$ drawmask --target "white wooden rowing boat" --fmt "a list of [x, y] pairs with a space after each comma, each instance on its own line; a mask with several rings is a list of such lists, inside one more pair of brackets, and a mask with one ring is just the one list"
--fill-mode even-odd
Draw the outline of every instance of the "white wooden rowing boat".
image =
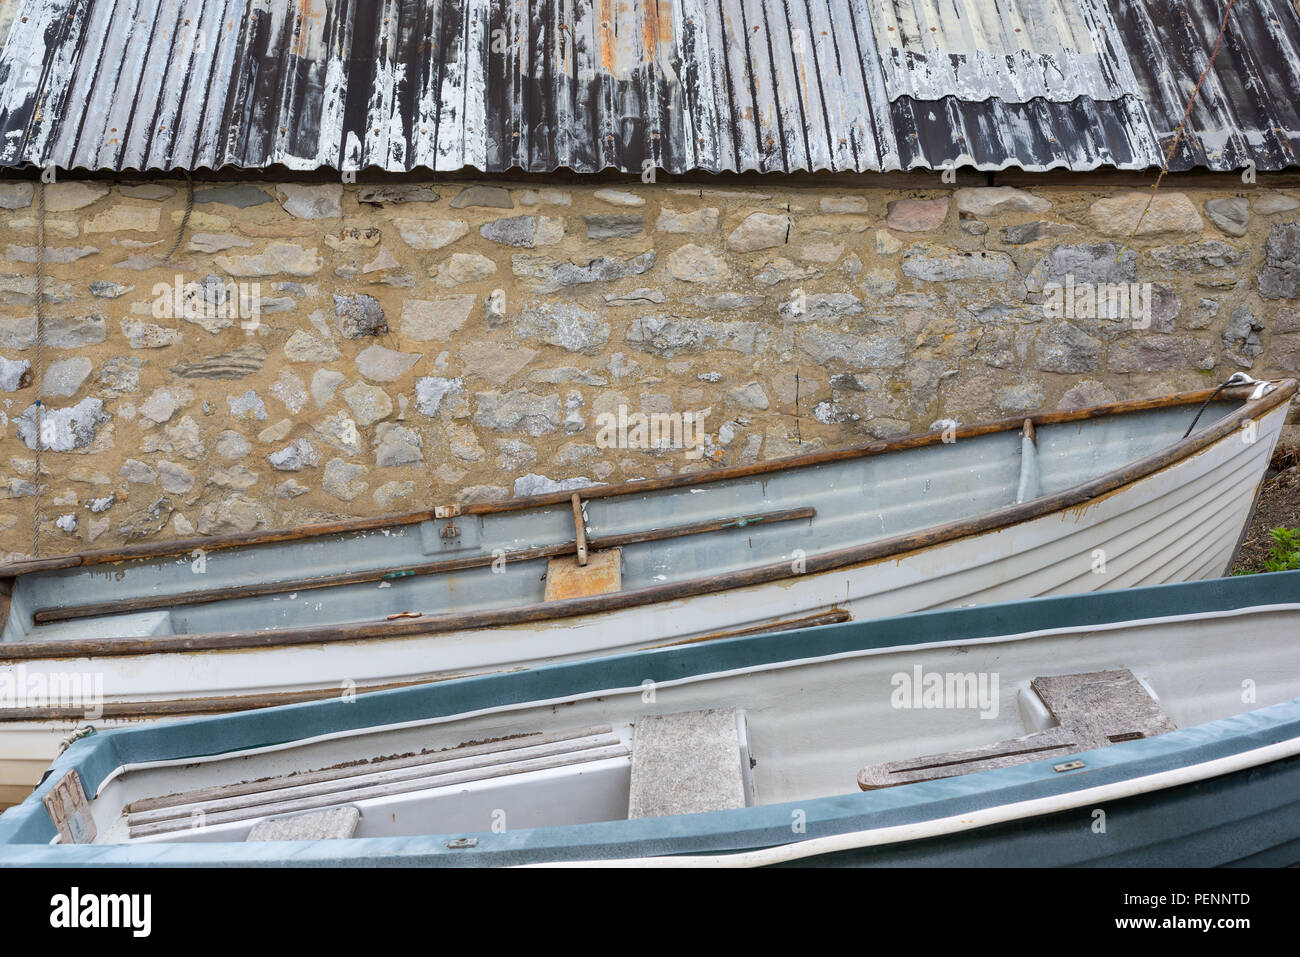
[[1119, 404], [972, 427], [858, 449], [668, 480], [587, 489], [573, 503], [564, 495], [503, 504], [440, 509], [438, 516], [263, 540], [201, 540], [179, 543], [166, 553], [88, 554], [0, 568], [14, 583], [0, 656], [0, 676], [70, 692], [83, 675], [91, 693], [10, 701], [0, 733], [0, 801], [33, 782], [60, 739], [76, 727], [228, 711], [694, 640], [935, 608], [1220, 576], [1231, 562], [1297, 385], [1291, 380]]

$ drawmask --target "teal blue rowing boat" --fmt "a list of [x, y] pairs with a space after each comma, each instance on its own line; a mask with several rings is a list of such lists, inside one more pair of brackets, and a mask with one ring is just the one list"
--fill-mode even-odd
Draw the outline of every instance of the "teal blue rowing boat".
[[786, 864], [935, 865], [1148, 865], [1291, 864], [1300, 857], [1300, 571], [990, 605], [688, 645], [238, 714], [87, 734], [72, 743], [28, 800], [0, 816], [0, 865], [453, 865], [600, 864], [741, 866]]

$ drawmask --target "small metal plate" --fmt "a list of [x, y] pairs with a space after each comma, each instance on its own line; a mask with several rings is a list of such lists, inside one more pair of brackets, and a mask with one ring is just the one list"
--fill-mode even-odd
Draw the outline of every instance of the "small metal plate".
[[567, 556], [551, 559], [548, 563], [545, 596], [545, 601], [551, 601], [613, 593], [621, 590], [621, 548], [590, 551], [586, 566], [578, 565], [576, 556]]
[[475, 516], [444, 518], [420, 524], [421, 545], [426, 555], [436, 555], [479, 548], [481, 541], [481, 520]]
[[93, 842], [97, 834], [86, 793], [77, 771], [72, 769], [43, 798], [43, 803], [58, 831], [61, 843], [78, 844], [88, 844]]

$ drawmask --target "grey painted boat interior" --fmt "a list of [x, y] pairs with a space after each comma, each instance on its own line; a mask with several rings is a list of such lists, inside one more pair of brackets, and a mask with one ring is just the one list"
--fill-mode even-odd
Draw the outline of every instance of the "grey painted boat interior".
[[[1197, 407], [1182, 405], [1040, 425], [1036, 446], [1017, 431], [1003, 431], [873, 455], [700, 484], [584, 499], [588, 536], [598, 538], [700, 522], [723, 521], [729, 525], [715, 531], [622, 547], [622, 590], [686, 581], [787, 560], [801, 551], [810, 556], [974, 517], [1088, 482], [1178, 442], [1192, 423]], [[448, 572], [201, 603], [186, 603], [185, 593], [350, 572], [499, 555], [574, 540], [574, 520], [568, 503], [454, 518], [459, 537], [443, 538], [444, 520], [190, 554], [35, 572], [16, 578], [4, 642], [258, 631], [370, 621], [417, 610], [424, 615], [508, 608], [544, 600], [546, 558]], [[36, 610], [149, 597], [164, 607], [37, 624], [32, 618]], [[735, 521], [798, 507], [815, 509], [813, 517], [760, 524]], [[1201, 430], [1241, 407], [1238, 400], [1212, 402], [1197, 422]]]
[[[1300, 604], [1288, 604], [964, 639], [958, 629], [947, 641], [891, 645], [655, 682], [653, 702], [640, 684], [511, 705], [491, 705], [464, 714], [342, 733], [320, 733], [307, 740], [231, 753], [127, 765], [101, 785], [91, 805], [99, 843], [239, 842], [263, 819], [341, 806], [360, 809], [354, 838], [372, 838], [491, 831], [498, 820], [512, 830], [628, 819], [638, 756], [635, 738], [643, 724], [666, 715], [734, 713], [744, 760], [735, 762], [737, 807], [783, 804], [856, 793], [856, 773], [866, 765], [980, 746], [1045, 730], [1052, 722], [1029, 687], [1034, 677], [1129, 669], [1179, 730], [1300, 698], [1294, 641], [1300, 632]], [[898, 693], [904, 678], [920, 674], [971, 676], [992, 694], [932, 707]], [[681, 735], [677, 761], [688, 768], [700, 750]], [[149, 801], [179, 793], [192, 795], [151, 809]]]

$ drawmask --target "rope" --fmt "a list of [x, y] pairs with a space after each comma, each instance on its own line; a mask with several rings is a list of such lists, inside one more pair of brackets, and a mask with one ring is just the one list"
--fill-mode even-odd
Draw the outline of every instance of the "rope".
[[87, 725], [80, 729], [75, 730], [62, 740], [59, 747], [58, 754], [61, 755], [74, 743], [81, 738], [87, 737], [96, 733], [94, 726]]
[[34, 482], [32, 556], [36, 558], [40, 557], [40, 542], [41, 526], [40, 503], [42, 488], [42, 447], [44, 442], [43, 417], [44, 408], [41, 396], [44, 375], [43, 354], [45, 331], [45, 277], [44, 272], [45, 246], [46, 184], [43, 177], [38, 180], [37, 191], [38, 206], [35, 263], [35, 275], [36, 329], [33, 377], [37, 391], [35, 406], [35, 469]]
[[163, 257], [163, 261], [170, 261], [182, 242], [194, 207], [194, 186], [192, 176], [188, 170], [182, 170], [185, 176], [187, 187], [187, 198], [186, 205], [181, 222], [180, 222], [175, 240], [167, 254]]
[[1123, 253], [1136, 235], [1168, 170], [1168, 165], [1181, 139], [1193, 105], [1206, 78], [1218, 55], [1229, 17], [1236, 0], [1228, 0], [1211, 55], [1194, 88], [1189, 99], [1168, 151], [1162, 158], [1162, 167], [1152, 191], [1142, 212], [1130, 235], [1118, 252], [1114, 261], [1118, 262]]
[[1204, 411], [1213, 400], [1225, 389], [1231, 386], [1248, 385], [1259, 381], [1250, 378], [1242, 373], [1234, 373], [1229, 379], [1220, 384], [1202, 404], [1198, 410], [1192, 422], [1181, 439], [1186, 439], [1192, 432]]

